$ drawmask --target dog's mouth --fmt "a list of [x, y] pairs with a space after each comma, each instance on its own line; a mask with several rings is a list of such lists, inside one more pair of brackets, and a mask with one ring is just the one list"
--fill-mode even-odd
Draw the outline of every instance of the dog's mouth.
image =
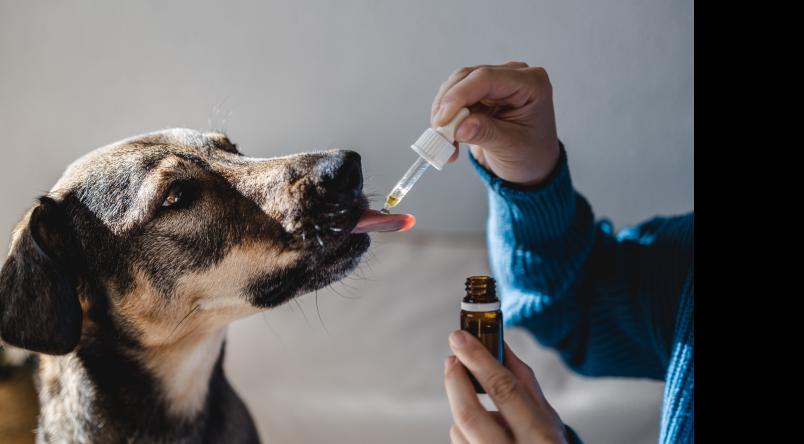
[[369, 232], [396, 232], [409, 230], [415, 223], [415, 218], [408, 214], [387, 214], [367, 208], [368, 202], [362, 194], [357, 199], [348, 203], [342, 201], [322, 206], [320, 211], [314, 212], [303, 229], [295, 233], [293, 247], [306, 252], [302, 260], [294, 266], [270, 276], [265, 276], [253, 282], [249, 289], [253, 297], [252, 301], [255, 305], [267, 308], [275, 307], [288, 301], [299, 295], [322, 288], [345, 277], [349, 273], [356, 268], [362, 256], [370, 246]]
[[297, 225], [296, 229], [289, 232], [291, 248], [298, 249], [315, 250], [326, 249], [350, 238], [375, 232], [398, 232], [410, 230], [415, 224], [415, 217], [409, 214], [389, 214], [368, 208], [368, 200], [361, 193], [348, 200], [338, 199], [320, 201], [309, 208], [300, 208], [298, 215], [292, 218], [303, 222]]
[[316, 275], [317, 285], [325, 285], [342, 278], [356, 267], [362, 255], [368, 248], [370, 244], [369, 233], [376, 232], [396, 232], [409, 230], [415, 223], [415, 218], [408, 214], [388, 214], [367, 208], [367, 200], [361, 195], [351, 208], [343, 214], [341, 218], [330, 219], [324, 218], [313, 224], [314, 240], [308, 239], [306, 249], [309, 253], [306, 260], [308, 271]]
[[356, 233], [383, 232], [397, 232], [406, 231], [412, 228], [415, 224], [415, 217], [409, 214], [392, 214], [384, 213], [376, 210], [366, 209], [358, 220], [351, 232]]
[[363, 182], [359, 156], [355, 153], [339, 153], [332, 154], [338, 163], [327, 157], [319, 164], [328, 167], [319, 175], [321, 179], [308, 182], [308, 187], [301, 196], [295, 208], [279, 216], [288, 235], [285, 239], [285, 248], [303, 253], [293, 266], [256, 280], [250, 288], [255, 306], [270, 307], [278, 306], [298, 295], [319, 289], [343, 278], [357, 267], [362, 256], [370, 246], [369, 233], [406, 231], [413, 227], [416, 218], [408, 214], [387, 214], [369, 208], [369, 202], [363, 192]]

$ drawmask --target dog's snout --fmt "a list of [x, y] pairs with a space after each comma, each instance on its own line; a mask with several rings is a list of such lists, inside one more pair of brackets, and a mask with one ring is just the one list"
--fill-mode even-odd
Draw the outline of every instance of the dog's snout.
[[334, 163], [331, 176], [327, 182], [326, 187], [330, 193], [334, 193], [355, 196], [362, 192], [363, 184], [363, 179], [361, 161], [360, 155], [353, 151], [343, 150], [334, 155], [334, 159], [327, 160]]

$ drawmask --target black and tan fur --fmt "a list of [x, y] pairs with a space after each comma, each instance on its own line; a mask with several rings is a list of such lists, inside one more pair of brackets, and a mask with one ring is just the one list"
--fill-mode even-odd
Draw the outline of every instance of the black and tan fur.
[[37, 433], [39, 442], [193, 442], [258, 442], [257, 432], [246, 408], [229, 384], [222, 370], [226, 325], [233, 320], [279, 305], [298, 295], [327, 285], [352, 270], [369, 244], [368, 235], [349, 233], [368, 204], [362, 192], [360, 156], [350, 151], [333, 151], [267, 159], [253, 159], [242, 156], [224, 134], [178, 129], [138, 136], [94, 151], [72, 164], [54, 187], [23, 218], [13, 233], [10, 253], [0, 273], [0, 337], [7, 344], [38, 352], [41, 410]]

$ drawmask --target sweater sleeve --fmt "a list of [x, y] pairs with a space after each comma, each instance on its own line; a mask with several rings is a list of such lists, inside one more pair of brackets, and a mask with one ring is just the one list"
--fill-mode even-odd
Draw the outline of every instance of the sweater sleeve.
[[565, 150], [562, 144], [560, 159], [550, 178], [541, 186], [525, 188], [504, 181], [483, 167], [470, 155], [470, 159], [487, 187], [489, 199], [488, 244], [492, 271], [498, 283], [506, 325], [525, 327], [543, 345], [556, 349], [569, 367], [584, 375], [644, 377], [663, 379], [670, 355], [680, 294], [690, 268], [692, 215], [672, 218], [656, 218], [615, 235], [608, 220], [595, 223], [592, 210], [586, 199], [573, 189]]

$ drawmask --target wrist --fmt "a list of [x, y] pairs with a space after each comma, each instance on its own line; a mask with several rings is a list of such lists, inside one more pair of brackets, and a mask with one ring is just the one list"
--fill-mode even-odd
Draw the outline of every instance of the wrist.
[[[527, 159], [518, 159], [495, 155], [478, 146], [472, 145], [470, 149], [472, 155], [477, 162], [495, 176], [505, 182], [519, 188], [532, 188], [540, 186], [552, 176], [558, 166], [561, 155], [560, 141], [556, 140], [550, 146], [536, 150], [530, 150]], [[519, 152], [526, 150], [513, 150]]]
[[540, 149], [529, 169], [529, 176], [523, 173], [523, 179], [516, 181], [509, 181], [522, 187], [529, 188], [538, 187], [547, 182], [557, 168], [559, 162], [561, 150], [557, 139], [548, 149]]

